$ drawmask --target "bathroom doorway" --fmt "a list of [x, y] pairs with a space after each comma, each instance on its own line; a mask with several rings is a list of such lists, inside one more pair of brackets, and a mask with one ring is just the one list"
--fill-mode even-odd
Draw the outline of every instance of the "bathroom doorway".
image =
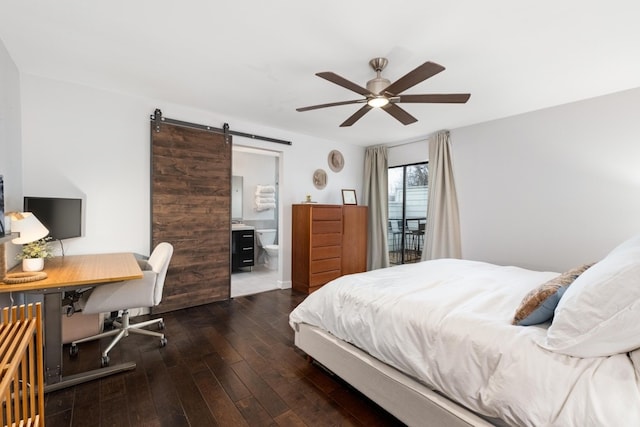
[[279, 232], [278, 228], [279, 212], [279, 178], [280, 152], [233, 145], [232, 151], [232, 174], [236, 183], [232, 191], [232, 231], [244, 230], [243, 235], [253, 234], [253, 266], [232, 268], [230, 296], [233, 297], [258, 293], [280, 288], [281, 275], [279, 269]]

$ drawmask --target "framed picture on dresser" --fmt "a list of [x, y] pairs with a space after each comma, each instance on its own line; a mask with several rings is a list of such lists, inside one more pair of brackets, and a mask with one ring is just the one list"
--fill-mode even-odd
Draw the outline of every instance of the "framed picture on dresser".
[[342, 194], [343, 204], [346, 205], [357, 205], [357, 202], [356, 193], [354, 189], [342, 189]]

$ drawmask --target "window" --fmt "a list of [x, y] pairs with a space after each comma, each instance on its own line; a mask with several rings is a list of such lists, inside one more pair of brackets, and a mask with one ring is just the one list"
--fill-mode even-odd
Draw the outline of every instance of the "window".
[[428, 162], [388, 168], [388, 209], [389, 223], [388, 227], [389, 255], [391, 264], [402, 264], [420, 261], [424, 240], [428, 193]]

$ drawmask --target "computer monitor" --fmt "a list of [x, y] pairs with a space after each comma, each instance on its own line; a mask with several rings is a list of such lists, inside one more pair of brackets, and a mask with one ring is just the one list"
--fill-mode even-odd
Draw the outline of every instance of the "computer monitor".
[[42, 197], [24, 196], [24, 211], [33, 213], [49, 231], [49, 236], [54, 239], [59, 240], [76, 237], [80, 237], [82, 232], [82, 200], [75, 198], [64, 198]]

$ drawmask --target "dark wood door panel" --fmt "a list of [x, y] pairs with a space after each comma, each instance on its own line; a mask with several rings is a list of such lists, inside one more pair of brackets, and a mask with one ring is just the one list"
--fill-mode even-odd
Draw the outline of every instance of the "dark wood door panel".
[[164, 312], [208, 303], [229, 298], [231, 258], [230, 253], [231, 165], [231, 141], [223, 135], [198, 129], [162, 123], [158, 133], [152, 123], [151, 146], [152, 162], [151, 169], [152, 246], [166, 240], [174, 245], [174, 253], [166, 279], [162, 303], [152, 311]]

